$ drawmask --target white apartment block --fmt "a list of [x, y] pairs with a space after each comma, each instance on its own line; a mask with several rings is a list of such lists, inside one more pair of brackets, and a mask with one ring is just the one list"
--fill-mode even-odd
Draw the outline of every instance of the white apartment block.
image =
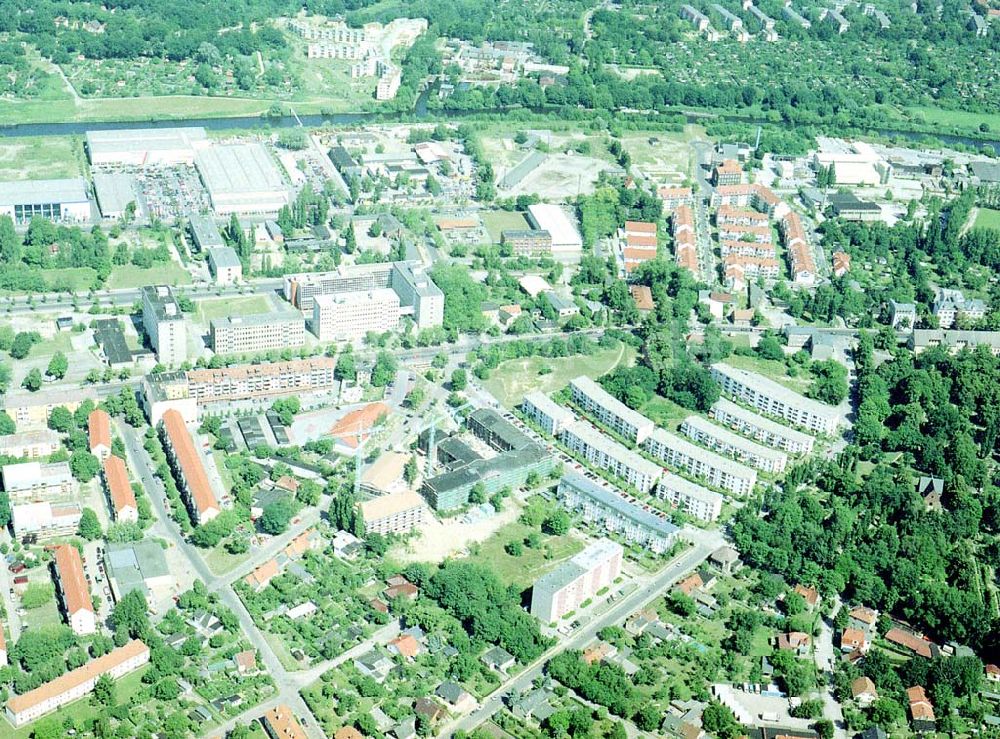
[[2, 469], [3, 485], [11, 504], [25, 503], [37, 501], [56, 501], [72, 498], [76, 489], [76, 484], [71, 472], [68, 462], [41, 463], [36, 461], [6, 465]]
[[592, 415], [601, 423], [627, 439], [637, 444], [642, 444], [653, 432], [655, 425], [652, 421], [623, 403], [608, 393], [597, 383], [588, 377], [580, 376], [570, 381], [569, 385], [573, 402], [580, 406], [585, 412]]
[[383, 535], [406, 533], [423, 524], [426, 502], [422, 496], [411, 490], [381, 496], [358, 504], [364, 522], [366, 534], [377, 533]]
[[763, 413], [781, 418], [790, 423], [816, 433], [835, 434], [841, 422], [841, 414], [837, 409], [799, 394], [762, 375], [733, 367], [722, 363], [716, 363], [711, 368], [712, 375], [720, 384], [724, 392]]
[[607, 437], [585, 421], [578, 421], [564, 428], [560, 439], [570, 450], [586, 459], [590, 464], [610, 472], [642, 492], [648, 492], [663, 472], [660, 467], [638, 453]]
[[713, 522], [718, 519], [721, 512], [724, 496], [687, 480], [677, 475], [666, 474], [661, 477], [657, 489], [657, 495], [668, 502], [682, 510], [689, 515], [702, 521]]
[[376, 99], [380, 101], [390, 100], [394, 99], [401, 85], [401, 70], [395, 67], [391, 67], [380, 76], [376, 88]]
[[349, 341], [362, 338], [369, 332], [380, 333], [393, 330], [398, 326], [400, 311], [399, 295], [394, 290], [387, 288], [378, 288], [365, 292], [358, 292], [318, 295], [314, 298], [312, 329], [320, 341]]
[[684, 470], [694, 477], [700, 478], [715, 486], [726, 490], [736, 495], [746, 495], [752, 491], [756, 483], [757, 471], [747, 466], [700, 447], [680, 437], [658, 428], [645, 444], [646, 449], [652, 454], [672, 466]]
[[133, 640], [123, 646], [28, 692], [9, 698], [6, 708], [7, 718], [13, 726], [20, 727], [67, 704], [86, 696], [92, 691], [99, 677], [106, 674], [115, 679], [123, 677], [149, 662], [150, 654], [148, 647], [140, 640]]
[[11, 505], [12, 522], [16, 538], [23, 538], [32, 534], [40, 540], [75, 535], [82, 515], [82, 510], [79, 504], [70, 502], [54, 505], [47, 501]]
[[185, 319], [170, 287], [166, 286], [147, 286], [142, 289], [142, 304], [143, 326], [159, 362], [165, 365], [180, 365], [187, 360], [187, 343]]
[[522, 402], [522, 410], [526, 416], [536, 423], [550, 436], [558, 437], [564, 428], [578, 419], [573, 412], [557, 403], [544, 393], [537, 391], [533, 391], [525, 396]]
[[0, 456], [32, 459], [47, 457], [58, 450], [61, 446], [59, 433], [46, 429], [35, 430], [0, 436]]
[[241, 354], [263, 352], [275, 349], [294, 348], [301, 347], [305, 342], [305, 323], [301, 313], [293, 311], [276, 312], [230, 317], [212, 320], [210, 326], [210, 337], [213, 351], [217, 354]]
[[726, 426], [767, 446], [782, 450], [790, 454], [808, 454], [813, 451], [814, 437], [760, 415], [724, 398], [720, 398], [713, 406], [710, 412], [715, 421]]
[[700, 416], [691, 415], [683, 421], [679, 430], [689, 438], [715, 451], [735, 459], [759, 470], [776, 474], [783, 472], [787, 464], [787, 453], [770, 448], [749, 440]]
[[583, 602], [593, 597], [603, 588], [611, 585], [621, 572], [623, 549], [617, 542], [605, 539], [592, 544], [555, 570], [543, 576], [536, 581], [533, 588], [530, 612], [543, 623], [552, 623], [580, 607]]

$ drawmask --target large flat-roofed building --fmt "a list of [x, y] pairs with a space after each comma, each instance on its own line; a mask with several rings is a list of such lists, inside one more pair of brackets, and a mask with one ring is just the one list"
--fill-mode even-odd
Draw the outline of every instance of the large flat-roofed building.
[[398, 296], [399, 304], [398, 317], [411, 317], [418, 330], [442, 326], [444, 311], [444, 295], [423, 270], [405, 262], [390, 262], [367, 265], [342, 266], [336, 271], [285, 275], [284, 281], [284, 298], [297, 308], [312, 313], [316, 296], [352, 293], [365, 293], [380, 289], [392, 289]]
[[177, 587], [177, 580], [170, 571], [163, 548], [154, 540], [147, 539], [142, 541], [123, 543], [108, 543], [105, 562], [114, 599], [117, 603], [128, 593], [135, 589], [141, 592], [151, 604], [166, 600]]
[[187, 340], [185, 318], [170, 286], [160, 286], [147, 286], [142, 289], [142, 304], [143, 326], [159, 362], [165, 365], [180, 365], [187, 360]]
[[775, 474], [784, 472], [787, 462], [787, 453], [764, 446], [737, 434], [700, 416], [692, 415], [683, 421], [679, 430], [688, 437], [701, 444], [723, 454], [734, 458], [756, 469]]
[[81, 507], [76, 503], [70, 502], [55, 504], [46, 501], [11, 505], [12, 520], [15, 536], [22, 539], [30, 536], [42, 540], [72, 535], [76, 533], [82, 513]]
[[558, 205], [542, 203], [538, 203], [528, 207], [528, 219], [534, 230], [547, 231], [551, 237], [551, 253], [554, 258], [579, 256], [582, 250], [582, 239], [576, 227], [562, 208]]
[[192, 213], [189, 217], [189, 233], [194, 244], [200, 252], [207, 253], [210, 249], [226, 247], [226, 243], [215, 223], [214, 219], [209, 216]]
[[132, 204], [134, 220], [140, 221], [145, 219], [145, 215], [141, 206], [142, 202], [138, 194], [135, 178], [131, 174], [117, 173], [94, 172], [93, 177], [94, 191], [101, 216], [106, 219], [119, 219], [125, 217], [130, 209], [129, 204]]
[[89, 221], [93, 215], [86, 181], [81, 178], [70, 179], [28, 180], [0, 182], [0, 215], [9, 215], [16, 224], [26, 224], [35, 216], [44, 218], [57, 222], [76, 222]]
[[657, 488], [657, 495], [697, 519], [708, 522], [716, 521], [720, 514], [724, 498], [722, 494], [707, 489], [675, 474], [664, 474], [660, 479]]
[[62, 544], [55, 548], [53, 565], [59, 598], [69, 625], [76, 635], [88, 635], [96, 632], [97, 623], [88, 583], [84, 571], [83, 561], [79, 551], [72, 544]]
[[309, 359], [246, 365], [238, 365], [224, 368], [191, 370], [186, 373], [187, 394], [200, 405], [209, 403], [275, 397], [295, 393], [306, 393], [332, 388], [336, 382], [335, 374], [336, 360], [330, 357], [315, 357]]
[[610, 585], [621, 573], [623, 550], [620, 544], [608, 539], [603, 539], [592, 544], [565, 563], [537, 580], [533, 586], [530, 613], [544, 623], [552, 623], [580, 607], [583, 602], [595, 596], [601, 589]]
[[744, 495], [751, 492], [756, 483], [757, 471], [745, 465], [698, 446], [679, 436], [658, 428], [646, 442], [645, 447], [652, 454], [673, 467], [685, 470], [688, 474], [705, 480], [717, 487], [727, 490], [736, 495]]
[[655, 423], [609, 394], [597, 382], [583, 375], [570, 381], [569, 386], [572, 400], [587, 413], [592, 415], [601, 423], [627, 439], [641, 445], [653, 432]]
[[358, 505], [365, 527], [366, 534], [376, 533], [384, 535], [409, 532], [423, 523], [426, 503], [422, 496], [412, 491], [402, 491], [377, 497], [372, 500], [362, 502]]
[[521, 407], [525, 415], [539, 425], [548, 435], [557, 437], [565, 427], [577, 420], [576, 416], [573, 412], [557, 403], [544, 393], [540, 391], [533, 391], [525, 396], [522, 402]]
[[400, 302], [398, 294], [390, 288], [378, 288], [365, 292], [357, 292], [317, 295], [313, 301], [312, 331], [320, 341], [350, 341], [364, 337], [369, 332], [381, 333], [397, 329], [400, 317]]
[[653, 486], [662, 472], [661, 467], [641, 455], [606, 436], [585, 421], [578, 421], [564, 428], [560, 439], [570, 450], [586, 459], [589, 463], [599, 468], [607, 470], [642, 492], [648, 492]]
[[724, 392], [763, 413], [781, 418], [790, 423], [815, 433], [834, 434], [843, 419], [837, 408], [813, 400], [793, 391], [766, 377], [722, 363], [718, 363], [711, 366], [712, 375], [720, 384]]
[[201, 457], [183, 418], [178, 411], [172, 409], [165, 412], [161, 420], [161, 436], [167, 457], [173, 470], [176, 481], [194, 522], [199, 525], [206, 523], [216, 517], [220, 512], [220, 506], [212, 489]]
[[106, 675], [114, 679], [121, 678], [149, 662], [150, 653], [144, 642], [133, 640], [122, 646], [31, 691], [12, 697], [7, 701], [6, 710], [7, 718], [13, 726], [20, 727], [67, 704], [86, 696], [92, 691], [99, 677]]
[[126, 165], [139, 166], [192, 164], [197, 151], [208, 147], [210, 143], [203, 127], [172, 127], [168, 128], [143, 128], [87, 131], [86, 136], [86, 150], [92, 165]]
[[61, 446], [60, 436], [56, 432], [46, 429], [35, 430], [0, 436], [0, 456], [32, 459], [47, 457], [57, 451]]
[[34, 461], [5, 465], [2, 470], [3, 487], [11, 503], [24, 503], [38, 501], [47, 501], [52, 502], [69, 499], [73, 496], [76, 490], [76, 484], [71, 472], [68, 462], [43, 463]]
[[491, 495], [506, 487], [516, 488], [522, 486], [532, 472], [542, 475], [548, 474], [554, 466], [555, 458], [541, 445], [533, 444], [522, 449], [509, 451], [490, 459], [478, 458], [424, 481], [421, 492], [433, 509], [439, 511], [452, 509], [467, 504], [471, 490], [476, 484], [481, 482], [487, 495]]
[[198, 152], [195, 157], [195, 164], [210, 197], [213, 209], [218, 215], [241, 214], [275, 214], [290, 201], [288, 189], [279, 170], [265, 147], [259, 143], [243, 143], [241, 144], [215, 145]]
[[242, 264], [236, 251], [230, 247], [218, 247], [207, 250], [209, 266], [217, 285], [229, 285], [238, 282], [242, 279]]
[[406, 490], [405, 473], [406, 465], [411, 459], [411, 455], [402, 452], [388, 451], [380, 455], [377, 460], [362, 473], [360, 484], [360, 490], [378, 496], [383, 496], [389, 493], [400, 492]]
[[484, 441], [497, 451], [503, 452], [522, 449], [535, 444], [529, 437], [495, 411], [488, 408], [481, 408], [473, 411], [468, 415], [467, 424], [473, 434]]
[[115, 521], [124, 522], [138, 522], [138, 510], [136, 498], [129, 479], [125, 461], [119, 457], [112, 455], [105, 458], [102, 467], [102, 478], [108, 499]]
[[679, 529], [660, 512], [648, 505], [622, 492], [614, 490], [575, 472], [568, 472], [562, 478], [556, 491], [561, 502], [570, 509], [581, 512], [586, 521], [604, 526], [607, 531], [621, 535], [627, 540], [657, 554], [661, 554], [670, 550], [675, 542]]
[[811, 452], [814, 444], [814, 437], [760, 415], [725, 398], [721, 398], [712, 406], [711, 414], [717, 423], [724, 425], [769, 447], [782, 450], [790, 454], [807, 454]]
[[221, 355], [263, 352], [275, 349], [294, 348], [301, 347], [305, 342], [305, 324], [301, 312], [286, 310], [277, 312], [231, 316], [219, 319], [215, 319], [210, 322], [210, 340], [213, 352]]

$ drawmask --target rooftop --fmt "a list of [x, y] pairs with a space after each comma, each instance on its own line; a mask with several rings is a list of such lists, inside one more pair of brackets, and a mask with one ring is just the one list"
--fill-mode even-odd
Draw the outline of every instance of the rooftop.
[[80, 177], [70, 179], [32, 180], [7, 181], [0, 182], [0, 205], [18, 205], [60, 203], [83, 203], [89, 201], [86, 181]]
[[103, 469], [108, 489], [115, 511], [119, 513], [126, 508], [130, 507], [137, 511], [136, 499], [130, 483], [125, 463], [120, 457], [110, 455], [103, 461]]
[[713, 370], [738, 381], [765, 396], [805, 410], [813, 415], [839, 421], [841, 417], [840, 412], [834, 407], [806, 397], [760, 374], [733, 367], [724, 363], [717, 363], [712, 365]]
[[212, 509], [218, 511], [219, 505], [210, 484], [200, 455], [180, 413], [174, 409], [169, 409], [162, 415], [162, 423], [171, 442], [177, 462], [180, 467], [195, 507], [199, 513], [203, 514]]
[[285, 185], [282, 176], [265, 147], [259, 143], [242, 143], [238, 144], [217, 144], [200, 151], [196, 154], [195, 163], [207, 189], [213, 194], [252, 194], [270, 190], [285, 190]]
[[369, 522], [376, 521], [401, 512], [423, 507], [425, 502], [422, 496], [412, 491], [405, 491], [382, 496], [369, 501], [364, 501], [359, 504], [364, 521]]
[[570, 381], [570, 385], [612, 414], [637, 428], [651, 427], [654, 425], [652, 421], [640, 413], [630, 408], [609, 393], [599, 384], [587, 376], [580, 376]]
[[745, 421], [769, 433], [783, 437], [800, 444], [807, 444], [812, 441], [812, 437], [805, 433], [779, 423], [745, 408], [725, 398], [721, 398], [713, 405], [713, 409], [718, 409], [728, 415]]
[[201, 127], [172, 127], [170, 128], [148, 128], [97, 130], [87, 131], [86, 136], [87, 147], [91, 155], [112, 153], [123, 151], [141, 151], [191, 149], [196, 142], [203, 143], [207, 140], [206, 130]]
[[661, 472], [660, 466], [602, 433], [586, 421], [578, 421], [566, 427], [566, 431], [576, 436], [589, 446], [597, 449], [628, 466], [639, 473], [654, 477], [658, 476]]
[[612, 490], [579, 473], [569, 472], [563, 476], [561, 484], [567, 484], [580, 493], [590, 498], [605, 507], [611, 509], [646, 529], [654, 532], [663, 536], [672, 536], [680, 529], [661, 515], [641, 506], [638, 502], [634, 503], [627, 500]]
[[22, 488], [29, 488], [41, 482], [49, 484], [57, 484], [64, 480], [72, 480], [71, 472], [68, 462], [43, 463], [35, 461], [4, 465], [2, 469], [2, 476], [5, 490], [10, 491]]
[[724, 427], [716, 424], [701, 416], [693, 415], [684, 419], [684, 424], [713, 437], [728, 445], [760, 458], [777, 462], [786, 460], [787, 456], [784, 452], [764, 446], [735, 433]]
[[222, 269], [241, 268], [242, 264], [237, 253], [233, 248], [224, 246], [210, 248], [208, 251], [208, 257], [216, 269]]
[[73, 545], [63, 544], [55, 548], [54, 556], [55, 566], [67, 614], [72, 615], [80, 611], [94, 611], [89, 588], [84, 572], [83, 561], [79, 552]]
[[621, 545], [609, 539], [601, 539], [592, 544], [555, 569], [537, 579], [533, 587], [554, 592], [562, 588], [614, 556], [620, 556], [623, 551]]

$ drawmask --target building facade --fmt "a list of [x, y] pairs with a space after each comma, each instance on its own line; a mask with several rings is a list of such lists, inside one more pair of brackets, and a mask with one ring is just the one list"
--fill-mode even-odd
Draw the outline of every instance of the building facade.
[[160, 425], [160, 434], [168, 461], [173, 471], [175, 480], [193, 521], [197, 525], [204, 524], [216, 517], [220, 512], [220, 506], [212, 489], [202, 460], [183, 418], [178, 411], [170, 409], [164, 413]]
[[725, 398], [720, 398], [712, 407], [711, 414], [717, 423], [724, 425], [767, 446], [782, 450], [790, 454], [811, 454], [814, 442], [814, 437], [755, 413]]
[[377, 533], [382, 535], [397, 534], [405, 534], [423, 524], [426, 505], [424, 499], [417, 493], [410, 491], [403, 491], [382, 496], [358, 504], [365, 526], [366, 534]]
[[777, 474], [784, 471], [787, 463], [787, 453], [755, 443], [739, 435], [700, 416], [689, 416], [682, 423], [678, 430], [692, 440], [722, 454], [736, 459], [743, 463], [762, 471]]
[[663, 499], [697, 519], [708, 522], [714, 522], [719, 517], [724, 499], [723, 495], [703, 487], [674, 474], [665, 474], [660, 478], [657, 488], [657, 495]]
[[538, 579], [533, 586], [530, 613], [544, 623], [554, 623], [571, 611], [575, 611], [585, 601], [593, 597], [603, 588], [611, 585], [621, 572], [623, 553], [621, 545], [605, 538], [592, 544], [556, 569]]
[[147, 286], [142, 289], [142, 304], [143, 326], [151, 346], [156, 353], [158, 361], [165, 365], [180, 365], [187, 360], [187, 347], [186, 324], [180, 307], [170, 286]]
[[2, 469], [3, 485], [11, 504], [41, 501], [53, 502], [72, 498], [77, 487], [68, 462], [41, 463], [37, 462], [26, 462], [6, 465]]
[[564, 428], [578, 419], [573, 412], [557, 403], [544, 393], [540, 391], [533, 391], [524, 397], [521, 407], [525, 415], [540, 426], [549, 436], [558, 437]]
[[601, 433], [585, 421], [578, 421], [564, 428], [560, 439], [571, 451], [579, 455], [598, 468], [607, 470], [642, 492], [648, 492], [656, 482], [662, 472], [659, 466]]
[[305, 342], [305, 323], [300, 312], [287, 311], [235, 316], [212, 320], [210, 324], [210, 341], [215, 354], [245, 354], [263, 352], [278, 349], [301, 347]]
[[685, 470], [688, 474], [705, 480], [715, 486], [726, 490], [736, 495], [745, 495], [751, 492], [756, 483], [757, 472], [752, 468], [703, 448], [662, 429], [657, 429], [644, 445], [649, 452], [673, 467]]
[[320, 341], [351, 341], [362, 338], [369, 332], [381, 333], [396, 330], [400, 316], [400, 306], [398, 294], [390, 288], [380, 288], [365, 292], [359, 292], [319, 295], [314, 298], [313, 305], [312, 330]]
[[109, 456], [104, 461], [102, 467], [102, 480], [115, 521], [137, 523], [138, 519], [138, 508], [134, 492], [129, 481], [128, 472], [124, 460], [116, 456]]
[[76, 635], [87, 635], [96, 633], [97, 626], [96, 617], [87, 580], [85, 575], [82, 557], [76, 547], [70, 544], [63, 544], [55, 548], [54, 557], [54, 569], [58, 595], [69, 626]]
[[57, 451], [61, 446], [60, 436], [55, 432], [47, 429], [43, 429], [0, 436], [0, 455], [19, 458], [33, 459], [47, 457]]
[[572, 401], [585, 412], [593, 416], [601, 423], [627, 439], [637, 444], [642, 444], [652, 433], [655, 425], [652, 421], [607, 393], [600, 385], [587, 376], [581, 376], [571, 380], [569, 385]]

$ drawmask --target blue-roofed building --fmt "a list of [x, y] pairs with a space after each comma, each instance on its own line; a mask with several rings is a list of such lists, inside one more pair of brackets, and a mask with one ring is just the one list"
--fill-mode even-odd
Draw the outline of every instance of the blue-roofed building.
[[657, 554], [668, 552], [676, 540], [679, 529], [661, 512], [623, 492], [614, 490], [578, 473], [568, 471], [561, 480], [556, 493], [566, 508], [583, 513], [584, 520], [604, 526], [608, 532], [621, 534], [627, 541], [638, 544]]

